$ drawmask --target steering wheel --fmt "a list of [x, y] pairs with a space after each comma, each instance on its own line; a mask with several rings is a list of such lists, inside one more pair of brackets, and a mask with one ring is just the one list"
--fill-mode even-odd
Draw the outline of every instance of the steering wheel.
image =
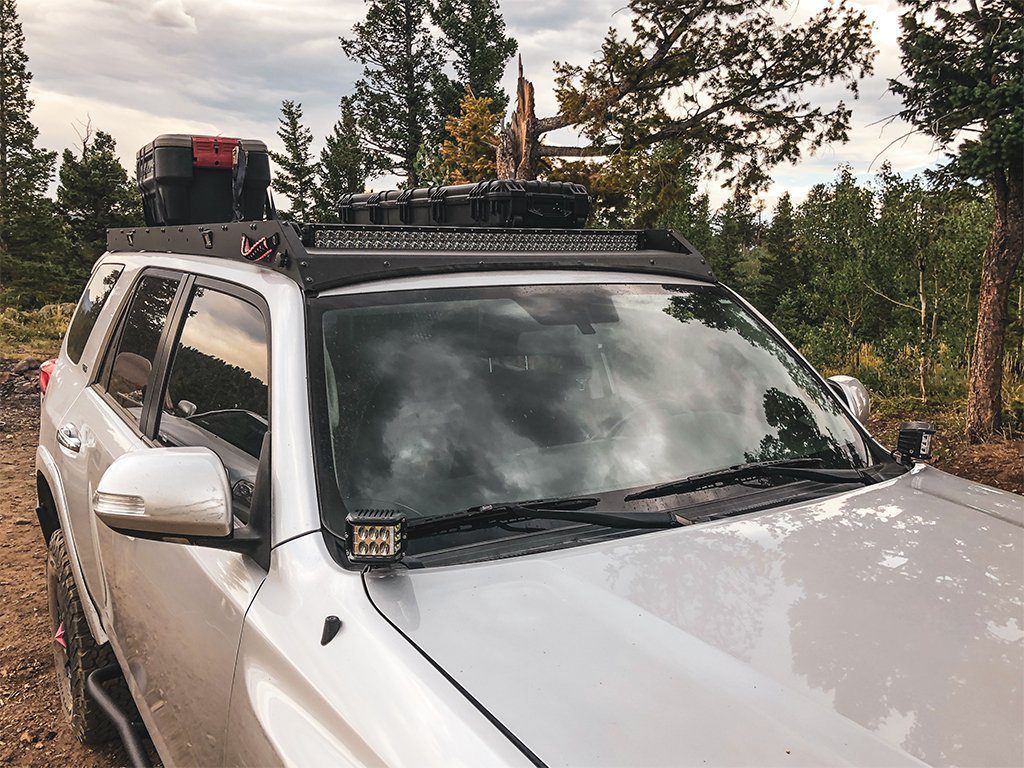
[[662, 398], [641, 401], [633, 406], [627, 413], [618, 419], [600, 435], [596, 435], [593, 439], [602, 439], [614, 437], [620, 433], [627, 425], [641, 417], [650, 417], [653, 411], [666, 411], [673, 406], [678, 408], [681, 404], [678, 399]]

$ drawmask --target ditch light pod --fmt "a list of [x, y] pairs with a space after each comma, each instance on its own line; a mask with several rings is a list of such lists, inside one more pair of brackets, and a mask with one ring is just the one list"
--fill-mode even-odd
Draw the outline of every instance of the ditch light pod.
[[406, 519], [404, 514], [396, 510], [384, 509], [372, 509], [351, 511], [346, 517], [345, 545], [347, 558], [354, 563], [381, 564], [398, 562], [404, 555], [404, 544], [406, 537]]
[[931, 445], [933, 436], [936, 432], [936, 426], [930, 422], [917, 421], [904, 423], [899, 430], [897, 445], [897, 452], [903, 456], [916, 460], [923, 461], [928, 461], [932, 457]]

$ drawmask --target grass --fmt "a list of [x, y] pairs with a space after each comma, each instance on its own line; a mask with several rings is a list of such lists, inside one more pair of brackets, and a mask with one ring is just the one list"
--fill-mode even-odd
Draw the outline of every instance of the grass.
[[41, 359], [51, 357], [57, 352], [76, 305], [68, 303], [47, 305], [35, 310], [21, 310], [11, 307], [0, 309], [0, 357], [20, 359], [32, 357]]

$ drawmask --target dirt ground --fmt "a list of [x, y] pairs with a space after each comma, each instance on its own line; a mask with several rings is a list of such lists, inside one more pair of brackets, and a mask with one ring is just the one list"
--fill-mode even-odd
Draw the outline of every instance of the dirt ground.
[[[94, 750], [77, 743], [60, 713], [52, 655], [45, 581], [45, 547], [35, 519], [34, 455], [38, 434], [38, 372], [13, 373], [14, 361], [0, 359], [0, 765], [105, 767], [125, 764], [126, 756], [118, 744]], [[947, 471], [1018, 493], [1024, 493], [1024, 441], [1002, 441], [971, 447], [958, 438], [953, 416], [937, 419], [941, 430], [935, 441], [936, 465]], [[869, 426], [882, 441], [893, 446], [901, 417], [874, 418]]]
[[12, 373], [12, 361], [0, 360], [0, 765], [101, 767], [126, 764], [126, 757], [118, 744], [96, 750], [81, 745], [72, 735], [60, 711], [52, 653], [45, 580], [45, 547], [35, 516], [34, 455], [38, 437], [38, 378], [35, 370], [22, 375]]

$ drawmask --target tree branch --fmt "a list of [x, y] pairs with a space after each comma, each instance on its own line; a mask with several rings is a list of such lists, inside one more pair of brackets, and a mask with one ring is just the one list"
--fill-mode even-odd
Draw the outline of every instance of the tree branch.
[[620, 149], [620, 145], [563, 146], [556, 146], [541, 144], [539, 147], [539, 155], [543, 157], [586, 157], [607, 156], [615, 153]]
[[916, 307], [897, 300], [892, 298], [877, 290], [869, 284], [865, 283], [865, 286], [868, 290], [882, 298], [898, 306], [909, 309], [915, 312], [915, 313], [920, 312], [920, 307]]

